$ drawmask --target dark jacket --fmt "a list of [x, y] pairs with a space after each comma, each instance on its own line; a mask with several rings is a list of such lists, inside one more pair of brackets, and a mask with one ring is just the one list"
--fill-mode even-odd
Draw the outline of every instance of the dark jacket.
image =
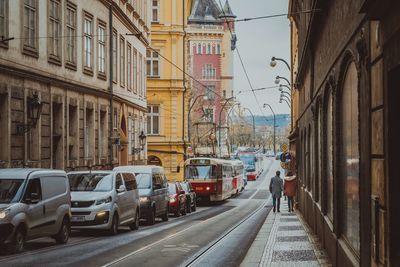
[[270, 183], [270, 187], [269, 185], [270, 192], [274, 198], [279, 198], [282, 196], [283, 186], [283, 179], [282, 179], [278, 176], [274, 176], [276, 177], [272, 177]]

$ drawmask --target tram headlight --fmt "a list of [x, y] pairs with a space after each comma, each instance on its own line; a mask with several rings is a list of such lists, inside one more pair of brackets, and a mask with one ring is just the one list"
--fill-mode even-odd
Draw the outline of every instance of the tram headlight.
[[209, 191], [210, 189], [209, 185], [208, 187], [207, 185], [206, 190]]

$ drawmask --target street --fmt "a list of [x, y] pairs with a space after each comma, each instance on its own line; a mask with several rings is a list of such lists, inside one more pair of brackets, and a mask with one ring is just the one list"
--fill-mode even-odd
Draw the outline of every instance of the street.
[[138, 231], [131, 232], [127, 227], [121, 227], [118, 236], [108, 236], [100, 232], [81, 232], [73, 231], [71, 240], [65, 245], [56, 245], [52, 239], [48, 238], [38, 239], [27, 243], [25, 252], [17, 255], [0, 255], [0, 266], [120, 266], [202, 266], [206, 265], [219, 266], [239, 266], [270, 210], [266, 205], [269, 195], [267, 183], [278, 167], [278, 162], [268, 157], [264, 162], [264, 171], [257, 181], [249, 182], [245, 190], [237, 197], [218, 204], [200, 206], [196, 212], [177, 218], [172, 218], [167, 222], [158, 221], [152, 226], [146, 226], [143, 222]]

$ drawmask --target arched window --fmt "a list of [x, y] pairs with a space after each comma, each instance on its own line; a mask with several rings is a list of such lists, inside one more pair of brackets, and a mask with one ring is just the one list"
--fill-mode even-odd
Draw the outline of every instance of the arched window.
[[360, 157], [359, 150], [359, 119], [358, 90], [358, 80], [357, 71], [355, 63], [351, 63], [348, 68], [344, 81], [341, 102], [341, 140], [340, 144], [341, 148], [341, 176], [343, 180], [344, 190], [343, 198], [344, 202], [343, 219], [343, 234], [350, 245], [355, 251], [359, 252], [360, 248], [360, 227], [359, 216], [360, 212], [359, 207], [359, 161]]
[[326, 193], [326, 214], [333, 223], [333, 99], [331, 93], [328, 98], [327, 104], [326, 123], [326, 160], [326, 187], [325, 185]]
[[202, 54], [202, 47], [200, 43], [198, 45], [197, 54]]

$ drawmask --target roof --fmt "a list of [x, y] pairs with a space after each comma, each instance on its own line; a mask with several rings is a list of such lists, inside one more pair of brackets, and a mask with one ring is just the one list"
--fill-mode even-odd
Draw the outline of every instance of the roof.
[[231, 8], [228, 0], [226, 0], [223, 10], [222, 15], [219, 17], [225, 18], [223, 17], [228, 18], [236, 18], [236, 15], [234, 15]]
[[108, 170], [91, 170], [93, 171], [87, 170], [83, 170], [81, 171], [73, 171], [66, 173], [69, 174], [84, 174], [88, 173], [99, 174], [105, 173], [104, 174], [112, 173], [114, 171]]
[[119, 166], [114, 168], [113, 170], [116, 171], [129, 171], [137, 173], [152, 173], [152, 170], [157, 170], [161, 172], [163, 172], [163, 167], [154, 165], [130, 165], [126, 166]]
[[222, 20], [220, 18], [222, 11], [221, 10], [215, 1], [216, 0], [195, 0], [192, 2], [192, 6], [189, 18], [188, 17], [188, 22], [189, 24], [193, 23], [208, 24], [215, 24], [222, 23]]
[[65, 176], [65, 172], [61, 170], [48, 169], [34, 168], [8, 168], [6, 169], [0, 169], [0, 178], [7, 179], [25, 179], [32, 173], [51, 173], [64, 174]]

